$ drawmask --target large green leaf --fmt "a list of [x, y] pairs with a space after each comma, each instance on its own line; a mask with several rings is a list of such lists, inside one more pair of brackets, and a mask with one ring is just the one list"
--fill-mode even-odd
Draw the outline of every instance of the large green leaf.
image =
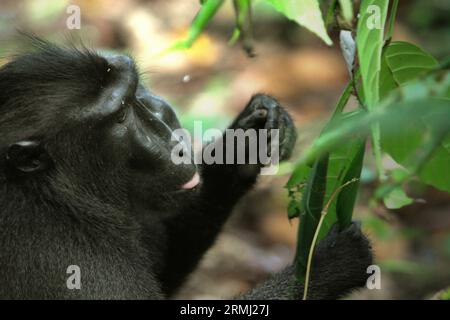
[[[404, 42], [392, 42], [385, 50], [383, 57], [385, 61], [385, 66], [382, 65], [380, 94], [384, 96], [396, 86], [404, 87], [404, 99], [414, 100], [432, 94], [436, 95], [438, 89], [443, 88], [438, 95], [449, 98], [446, 88], [446, 77], [440, 85], [431, 79], [419, 83], [407, 84], [422, 75], [436, 68], [438, 64], [435, 58], [420, 48], [412, 44]], [[411, 170], [415, 165], [415, 155], [429, 139], [435, 128], [432, 123], [428, 123], [422, 118], [415, 118], [398, 127], [395, 135], [387, 135], [382, 128], [381, 137], [381, 145], [384, 151], [390, 154], [397, 162]], [[431, 157], [418, 173], [421, 180], [443, 190], [450, 191], [450, 174], [448, 167], [450, 160], [450, 137], [447, 137], [436, 149]], [[422, 108], [428, 108], [425, 104]]]
[[[361, 168], [364, 155], [364, 151], [360, 152], [361, 145], [365, 145], [365, 137], [357, 134], [352, 138], [341, 144], [330, 153], [330, 161], [327, 180], [327, 191], [326, 198], [330, 199], [335, 191], [349, 180], [353, 179], [354, 177], [359, 178], [361, 171], [355, 168], [356, 164], [360, 162]], [[346, 225], [346, 221], [351, 220], [354, 202], [356, 198], [356, 190], [352, 189], [344, 198], [340, 195], [335, 199], [331, 203], [319, 234], [319, 240], [326, 236], [334, 223], [338, 221], [341, 226]], [[342, 113], [344, 108], [353, 88], [352, 81], [349, 82], [340, 99], [330, 122], [330, 127], [343, 119], [350, 119], [357, 114], [357, 111]], [[354, 81], [358, 80], [360, 76], [360, 72], [356, 72]], [[349, 201], [344, 204], [344, 199]], [[350, 203], [353, 203], [350, 211]], [[355, 190], [354, 199], [352, 194]]]
[[[336, 199], [333, 195], [351, 174], [355, 174], [354, 165], [354, 160], [357, 156], [362, 166], [362, 156], [358, 157], [360, 146], [364, 138], [360, 139], [356, 134], [354, 138], [342, 144], [330, 153], [320, 156], [314, 161], [314, 165], [312, 170], [304, 164], [297, 166], [292, 176], [287, 185], [288, 188], [292, 188], [296, 185], [305, 182], [305, 177], [309, 172], [309, 177], [303, 193], [300, 205], [296, 205], [292, 200], [289, 205], [288, 212], [290, 218], [297, 216], [299, 211], [301, 215], [299, 230], [297, 250], [297, 273], [298, 279], [302, 281], [305, 273], [308, 255], [311, 249], [311, 243], [317, 228], [323, 210], [324, 202], [332, 200], [328, 208], [319, 233], [319, 240], [327, 234], [333, 224], [337, 221], [336, 208]], [[353, 117], [355, 112], [342, 113], [352, 91], [352, 81], [350, 81], [340, 98], [333, 114], [329, 122], [320, 135], [326, 134], [327, 130], [332, 130], [336, 123], [339, 123], [341, 119], [347, 119]], [[351, 220], [352, 210], [345, 212], [346, 218]], [[349, 202], [354, 202], [350, 195]]]
[[[340, 224], [345, 225], [349, 218], [351, 222], [352, 210], [345, 210], [338, 213], [338, 200], [343, 190], [349, 191], [348, 187], [339, 192], [337, 197], [332, 198], [335, 191], [348, 181], [354, 178], [359, 178], [361, 167], [358, 174], [354, 167], [355, 165], [355, 158], [357, 163], [362, 165], [363, 153], [360, 155], [361, 145], [364, 145], [365, 137], [356, 133], [352, 138], [337, 146], [334, 150], [330, 152], [330, 157], [327, 177], [326, 196], [326, 201], [332, 200], [328, 209], [319, 234], [319, 240], [326, 236], [333, 225], [339, 220]], [[344, 113], [339, 117], [335, 118], [333, 122], [340, 123], [341, 119], [350, 119], [358, 114], [358, 112], [353, 111]], [[354, 204], [355, 199], [347, 199]], [[341, 210], [343, 205], [342, 200], [345, 199], [341, 197]], [[330, 126], [329, 131], [334, 127]], [[345, 205], [346, 209], [350, 206]]]
[[[420, 179], [424, 182], [432, 185], [439, 189], [444, 190], [450, 193], [450, 172], [449, 168], [450, 160], [450, 133], [446, 137], [436, 149], [433, 154], [433, 155], [423, 168], [422, 168], [418, 174]], [[450, 100], [448, 103], [450, 104]]]
[[389, 1], [385, 0], [364, 0], [361, 4], [357, 30], [357, 36], [356, 40], [363, 87], [365, 96], [365, 101], [370, 111], [379, 100], [379, 79], [381, 64], [381, 55], [384, 42], [383, 38], [384, 34], [384, 29]]
[[405, 85], [410, 81], [414, 80], [421, 75], [432, 70], [438, 66], [436, 59], [422, 49], [415, 45], [407, 42], [397, 41], [398, 42], [393, 42], [384, 48], [381, 61], [380, 74], [380, 90], [379, 88], [380, 99], [387, 97], [390, 92], [399, 86]]
[[[449, 104], [449, 99], [439, 97], [439, 92], [446, 89], [439, 86], [436, 83], [442, 81], [436, 81], [435, 86], [427, 95], [423, 95], [412, 100], [404, 100], [390, 99], [377, 108], [372, 112], [359, 111], [357, 115], [351, 119], [343, 120], [339, 125], [332, 128], [316, 139], [310, 147], [306, 148], [296, 165], [308, 163], [324, 152], [330, 152], [336, 149], [340, 145], [347, 142], [350, 139], [354, 139], [355, 134], [367, 134], [373, 124], [379, 123], [383, 123], [383, 132], [388, 138], [397, 134], [400, 126], [404, 126], [418, 119], [426, 118], [428, 123], [432, 124], [435, 129], [440, 128], [449, 128], [450, 111]], [[401, 95], [396, 93], [394, 98], [405, 97], [405, 93]], [[443, 140], [442, 145], [448, 147], [448, 140]], [[417, 85], [424, 83], [421, 80]]]
[[[391, 134], [386, 134], [382, 128], [382, 148], [391, 155], [394, 160], [411, 170], [416, 167], [415, 159], [422, 149], [430, 140], [435, 130], [432, 123], [424, 123], [423, 119], [412, 119], [397, 128], [395, 135]], [[448, 134], [443, 140], [435, 149], [432, 155], [423, 166], [418, 173], [419, 178], [424, 182], [432, 185], [440, 189], [450, 192], [450, 172], [449, 168], [450, 160], [450, 135]], [[450, 110], [450, 100], [446, 101]], [[446, 128], [450, 128], [450, 123], [448, 123]], [[422, 107], [426, 108], [429, 106], [425, 105]]]
[[[358, 147], [361, 143], [361, 139], [352, 139], [345, 143], [340, 144], [329, 156], [326, 183], [326, 189], [325, 200], [328, 200], [337, 188], [338, 188], [344, 183], [343, 180], [353, 160], [357, 153]], [[329, 122], [322, 131], [321, 135], [325, 133], [329, 128], [333, 127], [333, 123], [337, 122], [343, 118], [350, 118], [355, 112], [342, 113], [353, 89], [352, 81], [350, 81], [343, 92], [337, 104]], [[305, 183], [310, 173], [311, 168], [303, 164], [296, 167], [291, 177], [286, 186], [290, 191], [290, 195], [293, 195], [293, 188], [298, 185]], [[326, 236], [332, 225], [337, 221], [336, 208], [336, 199], [334, 199], [328, 209], [319, 234], [319, 240]], [[289, 204], [288, 214], [290, 218], [298, 216], [298, 206], [291, 200]], [[303, 254], [307, 255], [309, 249]], [[355, 78], [359, 79], [359, 73]]]
[[387, 63], [386, 54], [386, 48], [384, 48], [381, 60], [380, 72], [380, 76], [379, 83], [380, 83], [379, 90], [379, 95], [380, 99], [382, 99], [388, 96], [392, 91], [398, 87], [397, 83], [394, 79], [392, 72]]
[[[357, 29], [357, 38], [356, 38], [362, 83], [364, 95], [364, 101], [369, 111], [372, 111], [379, 101], [381, 60], [382, 49], [384, 45], [384, 30], [389, 2], [388, 0], [366, 0], [361, 3]], [[374, 125], [371, 131], [373, 152], [375, 156], [377, 169], [379, 176], [382, 181], [385, 177], [381, 157], [380, 134], [380, 129], [378, 125]]]
[[190, 26], [188, 33], [187, 38], [176, 42], [176, 43], [169, 48], [169, 50], [187, 49], [190, 48], [197, 39], [202, 32], [224, 2], [224, 0], [205, 0], [201, 2], [202, 6]]
[[298, 280], [303, 282], [305, 277], [308, 256], [313, 238], [323, 209], [326, 188], [327, 172], [329, 159], [329, 155], [326, 154], [318, 158], [315, 162], [309, 177], [300, 205], [300, 224], [298, 230], [298, 234], [296, 258], [296, 275]]
[[355, 144], [356, 153], [351, 162], [341, 183], [342, 185], [355, 179], [357, 180], [346, 186], [338, 195], [336, 203], [336, 213], [340, 228], [343, 229], [350, 225], [352, 218], [353, 211], [359, 187], [359, 181], [361, 174], [363, 163], [365, 151], [365, 138], [361, 141], [357, 141]]
[[387, 64], [392, 74], [394, 79], [398, 85], [403, 85], [409, 81], [415, 79], [420, 75], [435, 68], [438, 64], [437, 60], [432, 56], [417, 46], [410, 43], [398, 41], [390, 44], [386, 49], [385, 55]]
[[265, 0], [278, 11], [287, 17], [287, 18], [296, 22], [300, 25], [306, 28], [321, 38], [327, 45], [331, 45], [332, 41], [328, 35], [325, 27], [318, 1], [316, 0], [303, 0], [299, 1], [285, 0]]

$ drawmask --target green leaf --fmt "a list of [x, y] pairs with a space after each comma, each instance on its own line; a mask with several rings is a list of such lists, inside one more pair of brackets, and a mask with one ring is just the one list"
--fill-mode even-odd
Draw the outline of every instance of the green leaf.
[[[334, 191], [342, 184], [342, 180], [353, 158], [356, 154], [359, 139], [353, 139], [341, 144], [330, 154], [327, 172], [327, 178], [325, 199], [329, 199]], [[353, 88], [352, 81], [349, 81], [340, 98], [337, 104], [329, 122], [324, 128], [321, 135], [334, 126], [335, 123], [344, 118], [349, 118], [353, 116], [355, 112], [342, 113], [349, 99]], [[326, 235], [332, 226], [337, 220], [336, 211], [336, 199], [331, 204], [327, 211], [327, 215], [324, 219], [319, 235], [319, 240], [326, 236]], [[359, 79], [359, 74], [355, 75], [355, 79]]]
[[386, 56], [386, 62], [397, 84], [401, 86], [423, 74], [433, 69], [438, 66], [438, 61], [432, 56], [417, 46], [406, 42], [397, 41], [390, 44], [386, 49], [385, 58]]
[[[328, 169], [326, 193], [325, 199], [328, 201], [332, 196], [335, 191], [347, 181], [353, 179], [353, 177], [346, 180], [352, 167], [353, 163], [358, 156], [358, 154], [365, 137], [355, 133], [355, 136], [336, 147], [334, 150], [330, 152], [330, 157]], [[326, 217], [324, 219], [319, 235], [319, 240], [325, 237], [328, 233], [328, 232], [338, 219], [337, 204], [340, 193], [350, 186], [347, 186], [335, 197], [328, 208]], [[340, 123], [340, 119], [350, 119], [358, 113], [353, 111], [342, 114], [340, 118], [334, 119], [334, 122]], [[346, 212], [346, 214], [350, 214], [349, 218], [351, 219], [352, 212]], [[333, 126], [329, 126], [329, 130], [333, 128]]]
[[381, 54], [384, 43], [383, 39], [386, 17], [389, 1], [383, 0], [367, 0], [361, 2], [359, 21], [358, 19], [357, 35], [356, 39], [363, 87], [365, 96], [365, 100], [370, 111], [374, 107], [379, 100], [379, 77], [381, 65]]
[[291, 199], [288, 205], [288, 218], [291, 219], [298, 217], [300, 214], [300, 206], [298, 202], [294, 199]]
[[[420, 171], [418, 175], [420, 179], [424, 182], [432, 185], [439, 189], [450, 192], [450, 172], [449, 168], [450, 160], [450, 134], [447, 134], [446, 138], [442, 142], [435, 150], [432, 157]], [[449, 103], [450, 106], [450, 100]]]
[[[383, 123], [384, 134], [388, 137], [396, 135], [399, 127], [423, 117], [427, 116], [430, 122], [437, 127], [444, 127], [449, 125], [448, 120], [450, 116], [449, 100], [427, 96], [411, 101], [394, 101], [376, 108], [373, 112], [369, 113], [362, 111], [357, 112], [353, 118], [349, 119], [343, 119], [340, 124], [335, 126], [322, 135], [309, 147], [305, 149], [302, 156], [297, 163], [297, 165], [302, 163], [306, 164], [325, 152], [330, 152], [336, 149], [340, 145], [347, 142], [357, 134], [367, 134], [373, 124], [378, 123]], [[427, 108], [422, 107], [427, 105]]]
[[266, 0], [269, 4], [284, 15], [289, 19], [294, 21], [314, 33], [324, 41], [328, 45], [332, 45], [332, 41], [328, 35], [322, 18], [322, 14], [317, 0], [304, 0], [300, 1], [284, 0]]
[[365, 151], [365, 138], [364, 141], [360, 142], [358, 147], [357, 152], [352, 161], [343, 179], [341, 184], [343, 184], [354, 179], [359, 179], [354, 182], [345, 187], [339, 194], [337, 198], [336, 207], [336, 213], [338, 222], [341, 230], [345, 229], [345, 228], [351, 224], [353, 211], [359, 187], [359, 180], [361, 174], [363, 163]]
[[187, 38], [177, 42], [167, 50], [175, 50], [186, 49], [190, 48], [209, 22], [214, 16], [225, 0], [206, 0], [201, 2], [202, 6], [194, 19], [189, 29]]
[[292, 173], [290, 178], [285, 187], [288, 189], [289, 195], [288, 195], [290, 199], [287, 210], [289, 220], [294, 218], [299, 217], [301, 210], [300, 201], [296, 198], [300, 193], [304, 191], [306, 183], [312, 169], [308, 166], [303, 164], [299, 164], [301, 165], [296, 166]]
[[380, 80], [379, 95], [380, 99], [382, 99], [388, 96], [392, 91], [398, 87], [397, 83], [394, 79], [392, 72], [387, 63], [386, 58], [386, 48], [385, 48], [382, 55], [380, 69]]
[[304, 164], [299, 164], [301, 165], [296, 166], [291, 176], [286, 185], [286, 188], [290, 189], [300, 184], [306, 180], [311, 170], [312, 169], [308, 166]]
[[[421, 107], [425, 110], [419, 110], [424, 116], [418, 116], [409, 114], [405, 114], [405, 120], [395, 128], [395, 135], [390, 128], [386, 128], [386, 124], [381, 124], [381, 145], [384, 151], [390, 154], [393, 159], [410, 171], [414, 171], [417, 165], [416, 160], [421, 151], [426, 147], [428, 143], [432, 143], [437, 130], [449, 130], [450, 126], [450, 118], [446, 118], [430, 120], [427, 116], [427, 110], [430, 106], [425, 103]], [[417, 173], [418, 177], [424, 182], [430, 184], [439, 189], [450, 192], [450, 170], [447, 169], [450, 162], [450, 134], [447, 134], [442, 141], [435, 147], [431, 156]], [[411, 83], [409, 79], [402, 77], [405, 83], [401, 89], [403, 98], [411, 102], [416, 101], [428, 96], [444, 96], [447, 100], [447, 106], [450, 111], [450, 100], [447, 96], [450, 85], [450, 72], [441, 79], [435, 79], [430, 77], [422, 81], [418, 81]], [[407, 74], [412, 78], [434, 67], [433, 59], [427, 58], [421, 60], [429, 62], [428, 67], [420, 69], [414, 68], [410, 69], [404, 68], [407, 72], [402, 71], [404, 75]], [[420, 53], [416, 56], [425, 56]], [[408, 61], [406, 60], [398, 60], [398, 57], [396, 61]]]
[[321, 214], [323, 208], [326, 189], [327, 172], [329, 159], [329, 155], [325, 154], [317, 159], [315, 162], [309, 177], [308, 182], [301, 200], [300, 207], [301, 212], [300, 217], [300, 224], [298, 230], [298, 239], [296, 257], [296, 275], [299, 281], [303, 282], [305, 275], [309, 251]]
[[[327, 162], [327, 166], [325, 169], [323, 162], [325, 161], [322, 157], [315, 161], [315, 172], [312, 171], [310, 167], [305, 164], [299, 164], [296, 168], [286, 186], [290, 191], [290, 197], [293, 197], [292, 188], [305, 181], [306, 177], [310, 175], [300, 205], [301, 212], [311, 212], [305, 205], [307, 199], [312, 197], [311, 190], [321, 190], [319, 194], [322, 199], [320, 203], [323, 206], [324, 199], [329, 199], [336, 189], [339, 188], [356, 154], [361, 141], [360, 139], [354, 139], [342, 144], [329, 155], [326, 156]], [[298, 249], [298, 254], [301, 265], [297, 268], [300, 280], [304, 274], [311, 242], [317, 227], [317, 223], [320, 217], [322, 209], [315, 210], [312, 218], [307, 216], [302, 219], [299, 226]], [[342, 113], [351, 94], [353, 86], [351, 80], [343, 92], [337, 104], [334, 112], [329, 122], [322, 131], [321, 135], [325, 133], [328, 129], [333, 128], [335, 122], [343, 118], [351, 118], [355, 112]], [[325, 236], [333, 224], [337, 221], [336, 212], [336, 200], [334, 200], [329, 207], [321, 227], [319, 235], [319, 240]], [[296, 205], [290, 201], [288, 209], [288, 214], [289, 218], [296, 217], [298, 214]], [[323, 183], [323, 177], [324, 173], [327, 177]], [[315, 198], [319, 195], [315, 193]]]
[[[360, 68], [365, 102], [369, 111], [372, 111], [379, 101], [380, 85], [381, 56], [384, 43], [384, 29], [389, 1], [383, 0], [366, 0], [361, 3], [357, 29], [357, 38], [356, 38]], [[380, 135], [380, 130], [378, 125], [374, 125], [371, 132], [373, 149], [375, 157], [378, 174], [381, 180], [385, 179], [384, 171], [381, 158]]]
[[403, 189], [399, 186], [398, 186], [386, 195], [385, 195], [383, 199], [385, 206], [389, 209], [398, 209], [405, 206], [410, 204], [414, 201], [409, 197], [406, 194]]

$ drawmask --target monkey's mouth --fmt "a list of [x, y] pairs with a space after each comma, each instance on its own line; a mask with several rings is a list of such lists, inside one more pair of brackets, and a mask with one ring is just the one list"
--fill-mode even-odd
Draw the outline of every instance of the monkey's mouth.
[[189, 190], [195, 188], [200, 182], [200, 176], [197, 171], [195, 173], [189, 181], [185, 183], [181, 186], [181, 189], [185, 190]]

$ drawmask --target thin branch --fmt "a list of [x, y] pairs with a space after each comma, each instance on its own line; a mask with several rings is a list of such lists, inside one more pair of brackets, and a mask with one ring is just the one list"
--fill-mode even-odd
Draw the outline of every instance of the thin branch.
[[388, 29], [385, 38], [385, 44], [387, 44], [391, 41], [393, 33], [396, 17], [398, 4], [398, 0], [393, 0], [393, 2], [391, 8], [391, 12]]
[[314, 252], [319, 233], [325, 217], [332, 202], [339, 192], [344, 188], [350, 184], [355, 182], [359, 180], [358, 178], [353, 178], [337, 188], [330, 197], [324, 208], [321, 213], [321, 216], [319, 221], [313, 238], [308, 256], [307, 268], [306, 271], [304, 289], [303, 300], [306, 300], [309, 286], [309, 281], [312, 262], [312, 259]]

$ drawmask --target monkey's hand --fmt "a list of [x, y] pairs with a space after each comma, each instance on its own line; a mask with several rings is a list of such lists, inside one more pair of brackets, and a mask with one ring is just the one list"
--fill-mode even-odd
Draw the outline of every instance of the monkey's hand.
[[[270, 96], [262, 94], [258, 94], [253, 96], [245, 108], [229, 128], [232, 129], [242, 129], [245, 131], [252, 129], [256, 130], [259, 138], [260, 138], [259, 129], [266, 129], [268, 136], [267, 140], [270, 147], [271, 132], [269, 131], [272, 129], [278, 130], [279, 160], [282, 161], [289, 158], [293, 150], [297, 135], [293, 122], [290, 116], [279, 103], [276, 99]], [[274, 152], [269, 147], [268, 153]]]
[[[369, 240], [365, 237], [357, 223], [354, 222], [346, 229], [340, 232], [335, 224], [327, 237], [319, 242], [314, 255], [312, 265], [307, 299], [337, 299], [349, 293], [354, 290], [365, 286], [368, 276], [367, 271], [367, 267], [372, 264], [372, 252]], [[301, 299], [304, 291], [304, 285], [298, 283], [294, 275], [295, 271], [293, 265], [280, 272], [249, 293], [243, 296], [244, 299]]]
[[310, 293], [308, 295], [308, 299], [327, 299], [340, 297], [348, 293], [357, 288], [364, 287], [368, 278], [367, 267], [373, 263], [372, 251], [370, 243], [366, 236], [362, 232], [359, 223], [354, 222], [346, 229], [340, 232], [337, 225], [334, 225], [327, 237], [320, 241], [314, 256], [312, 264], [312, 269]]

